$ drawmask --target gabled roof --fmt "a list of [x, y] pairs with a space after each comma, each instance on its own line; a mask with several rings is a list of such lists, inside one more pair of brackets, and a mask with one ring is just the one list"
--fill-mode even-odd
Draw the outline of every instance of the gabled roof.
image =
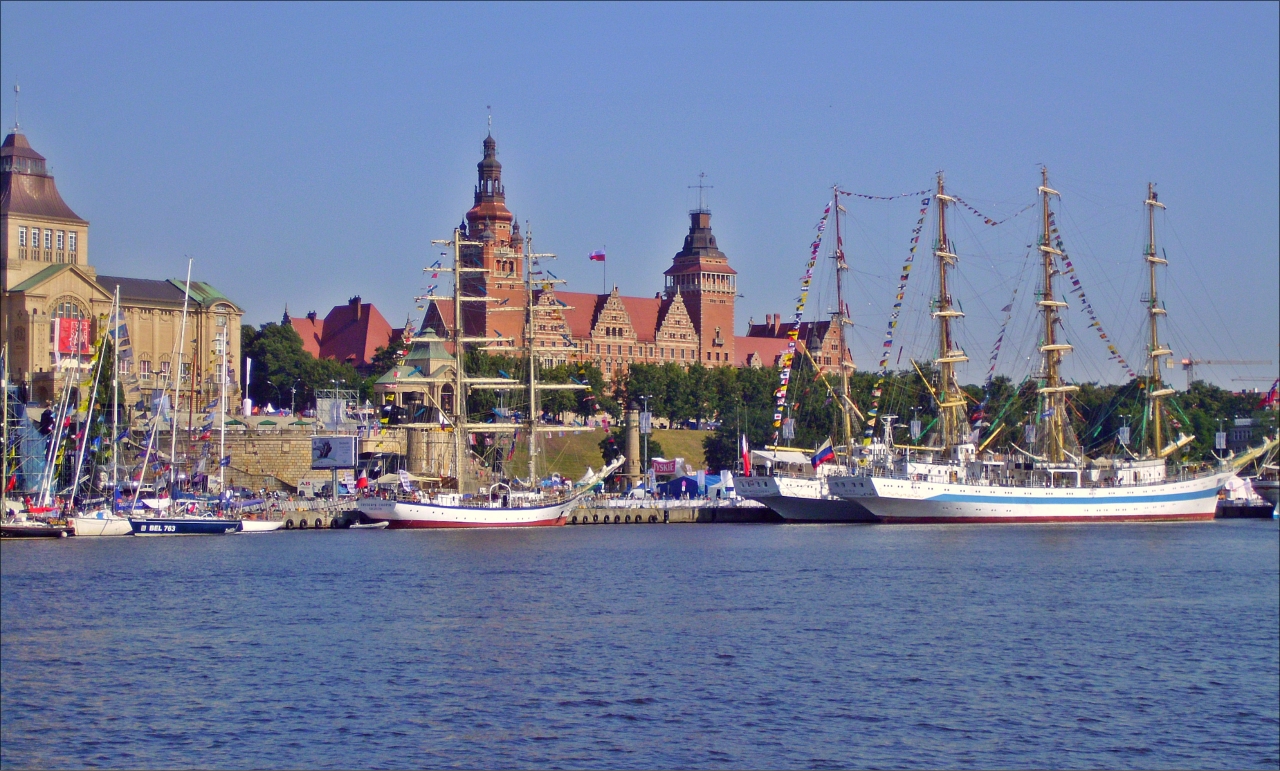
[[562, 312], [568, 332], [574, 338], [589, 338], [596, 319], [609, 296], [585, 293], [556, 291], [555, 297], [567, 307], [562, 308]]
[[14, 292], [26, 292], [38, 286], [63, 271], [71, 268], [71, 264], [61, 263], [52, 265], [43, 269], [11, 289]]
[[[780, 356], [786, 351], [788, 344], [787, 338], [765, 337], [744, 337], [734, 336], [734, 349], [737, 360], [734, 365], [741, 367], [758, 364], [763, 367], [771, 367], [777, 364]], [[752, 355], [758, 357], [753, 362]]]
[[323, 324], [323, 335], [320, 347], [320, 358], [329, 358], [359, 366], [365, 366], [372, 363], [376, 350], [389, 344], [393, 336], [393, 329], [377, 309], [370, 303], [360, 303], [357, 298], [352, 302], [334, 307], [325, 318]]
[[637, 342], [655, 342], [656, 334], [663, 301], [658, 297], [653, 298], [641, 297], [619, 296], [629, 316], [637, 337]]

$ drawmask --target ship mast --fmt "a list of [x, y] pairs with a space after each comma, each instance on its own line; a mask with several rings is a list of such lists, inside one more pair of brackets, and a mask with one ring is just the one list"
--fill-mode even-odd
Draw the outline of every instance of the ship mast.
[[1162, 399], [1176, 392], [1171, 388], [1162, 388], [1161, 357], [1172, 356], [1172, 351], [1159, 342], [1158, 318], [1167, 312], [1159, 303], [1157, 291], [1157, 265], [1167, 265], [1167, 261], [1157, 254], [1154, 219], [1156, 208], [1166, 208], [1158, 200], [1153, 183], [1149, 183], [1145, 205], [1147, 209], [1149, 237], [1145, 257], [1149, 270], [1149, 282], [1148, 307], [1150, 336], [1148, 357], [1151, 373], [1148, 385], [1148, 423], [1150, 427], [1150, 440], [1145, 457], [1163, 457]]
[[1059, 309], [1067, 307], [1067, 303], [1056, 298], [1053, 277], [1059, 274], [1055, 258], [1063, 253], [1052, 246], [1050, 196], [1061, 195], [1048, 186], [1047, 168], [1042, 166], [1042, 183], [1038, 189], [1042, 199], [1042, 231], [1039, 246], [1043, 259], [1043, 286], [1039, 303], [1044, 320], [1042, 351], [1043, 385], [1038, 389], [1041, 399], [1040, 419], [1043, 429], [1043, 450], [1045, 459], [1052, 464], [1065, 461], [1066, 429], [1065, 394], [1079, 389], [1075, 386], [1063, 385], [1060, 372], [1062, 356], [1072, 350], [1072, 345], [1058, 342], [1056, 338]]
[[957, 264], [957, 256], [952, 251], [947, 231], [946, 215], [947, 205], [955, 200], [944, 193], [944, 175], [940, 171], [937, 176], [938, 234], [935, 250], [939, 275], [938, 296], [935, 303], [936, 309], [933, 313], [939, 324], [939, 355], [935, 362], [938, 369], [938, 386], [936, 397], [938, 403], [941, 446], [945, 449], [959, 445], [962, 440], [961, 432], [965, 419], [964, 411], [965, 398], [956, 381], [954, 364], [968, 361], [967, 354], [955, 344], [951, 326], [952, 320], [965, 315], [954, 308], [948, 285], [947, 268]]
[[840, 215], [842, 208], [839, 203], [839, 186], [833, 186], [833, 204], [835, 212], [835, 223], [836, 239], [835, 244], [837, 308], [832, 320], [838, 327], [839, 340], [838, 357], [841, 379], [841, 421], [842, 434], [840, 439], [845, 448], [846, 464], [852, 464], [852, 419], [850, 407], [851, 401], [849, 394], [849, 374], [846, 365], [846, 327], [852, 323], [846, 313], [846, 307], [843, 294], [843, 273], [849, 269], [844, 255], [841, 233]]

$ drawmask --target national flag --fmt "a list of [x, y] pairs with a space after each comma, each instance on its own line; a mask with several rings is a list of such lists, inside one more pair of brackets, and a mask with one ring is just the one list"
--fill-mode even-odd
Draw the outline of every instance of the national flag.
[[749, 476], [751, 473], [751, 467], [749, 455], [749, 445], [748, 440], [745, 434], [742, 434], [740, 441], [740, 452], [743, 462], [744, 473]]
[[219, 463], [219, 467], [230, 467], [231, 457], [232, 456], [228, 455], [223, 457], [222, 457]]
[[356, 489], [363, 489], [367, 488], [369, 483], [366, 472], [362, 469], [360, 477], [357, 481], [355, 485]]
[[811, 463], [815, 469], [822, 464], [834, 460], [835, 454], [829, 437], [818, 449], [811, 459]]
[[606, 255], [604, 250], [596, 250], [589, 254], [589, 260], [593, 261], [597, 261], [604, 262], [606, 259]]

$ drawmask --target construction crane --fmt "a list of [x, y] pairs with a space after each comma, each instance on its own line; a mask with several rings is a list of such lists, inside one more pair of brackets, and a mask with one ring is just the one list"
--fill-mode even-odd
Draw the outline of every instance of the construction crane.
[[1181, 361], [1182, 367], [1187, 374], [1187, 388], [1190, 388], [1191, 383], [1195, 381], [1195, 367], [1203, 365], [1205, 366], [1224, 365], [1255, 366], [1272, 365], [1272, 360], [1207, 360], [1186, 358]]

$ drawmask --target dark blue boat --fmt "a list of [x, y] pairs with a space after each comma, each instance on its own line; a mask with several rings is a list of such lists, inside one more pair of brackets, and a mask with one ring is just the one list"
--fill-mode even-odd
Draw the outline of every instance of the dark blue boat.
[[233, 533], [241, 531], [241, 524], [239, 520], [210, 517], [153, 517], [149, 518], [129, 518], [134, 536], [220, 535]]

